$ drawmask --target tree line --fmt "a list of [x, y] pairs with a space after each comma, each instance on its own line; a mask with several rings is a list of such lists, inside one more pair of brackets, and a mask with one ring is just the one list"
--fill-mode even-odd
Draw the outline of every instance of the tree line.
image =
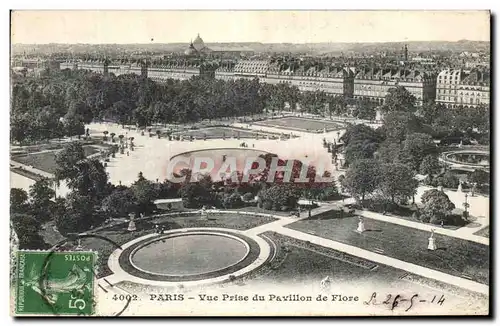
[[17, 79], [13, 83], [11, 105], [11, 139], [20, 143], [84, 134], [84, 125], [93, 121], [106, 120], [124, 124], [133, 124], [143, 127], [156, 123], [177, 124], [258, 114], [265, 112], [284, 110], [287, 106], [293, 111], [298, 103], [306, 112], [323, 113], [326, 107], [332, 115], [345, 112], [347, 103], [342, 97], [328, 95], [320, 91], [300, 93], [297, 87], [286, 84], [275, 85], [260, 83], [258, 79], [249, 80], [243, 79], [225, 81], [195, 76], [188, 80], [178, 80], [170, 79], [163, 83], [158, 83], [150, 79], [133, 74], [115, 76], [111, 74], [107, 76], [91, 71], [66, 69], [61, 71], [45, 71], [41, 75]]
[[[357, 200], [361, 205], [384, 212], [395, 209], [400, 205], [407, 205], [414, 197], [419, 183], [415, 178], [416, 174], [427, 175], [425, 183], [456, 189], [459, 183], [457, 176], [440, 164], [438, 158], [440, 152], [439, 141], [451, 135], [457, 135], [461, 140], [470, 137], [483, 141], [489, 133], [488, 117], [480, 116], [485, 107], [470, 108], [467, 112], [457, 109], [445, 109], [437, 105], [429, 104], [417, 109], [415, 105], [415, 99], [404, 87], [398, 87], [389, 92], [382, 108], [384, 124], [376, 129], [361, 124], [348, 126], [343, 136], [345, 163], [347, 170], [346, 174], [340, 178], [342, 188]], [[417, 214], [421, 220], [434, 223], [458, 223], [450, 213], [453, 208], [445, 194], [441, 192], [432, 192], [423, 197], [424, 208], [421, 215]], [[488, 181], [484, 171], [476, 171], [469, 176], [469, 181], [481, 186]], [[448, 115], [448, 123], [434, 120], [436, 117]], [[438, 203], [443, 205], [440, 211]]]

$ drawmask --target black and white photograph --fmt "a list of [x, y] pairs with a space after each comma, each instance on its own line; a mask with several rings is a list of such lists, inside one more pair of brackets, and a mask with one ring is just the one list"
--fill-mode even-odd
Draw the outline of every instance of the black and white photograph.
[[146, 10], [11, 10], [10, 15], [10, 240], [10, 314], [17, 317], [72, 316], [326, 316], [349, 317], [384, 316], [490, 316], [490, 197], [491, 13], [486, 10]]

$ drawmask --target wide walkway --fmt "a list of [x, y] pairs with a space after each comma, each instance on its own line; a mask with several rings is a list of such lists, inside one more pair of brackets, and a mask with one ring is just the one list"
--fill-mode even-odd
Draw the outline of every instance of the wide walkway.
[[[472, 291], [487, 295], [489, 292], [489, 286], [467, 279], [448, 274], [407, 262], [353, 246], [324, 238], [285, 227], [287, 225], [299, 220], [307, 218], [307, 214], [299, 218], [295, 218], [276, 216], [280, 220], [249, 229], [243, 233], [254, 236], [267, 231], [275, 232], [297, 239], [310, 242], [314, 244], [329, 248], [378, 263], [396, 268], [424, 277], [437, 280], [441, 282], [454, 285]], [[330, 208], [328, 204], [312, 210], [312, 216], [319, 214]], [[393, 223], [394, 217], [387, 222]], [[404, 223], [410, 221], [400, 220]], [[421, 224], [422, 223], [410, 222], [411, 223]], [[445, 235], [453, 236], [451, 233]], [[438, 229], [434, 232], [438, 233]], [[421, 226], [430, 227], [425, 225]], [[408, 226], [402, 223], [400, 224]]]
[[[488, 295], [490, 286], [441, 272], [380, 254], [343, 243], [284, 227], [287, 225], [300, 220], [308, 218], [308, 214], [304, 214], [299, 218], [293, 218], [285, 216], [273, 216], [279, 219], [279, 220], [250, 229], [243, 233], [254, 236], [267, 231], [275, 232], [297, 239], [310, 242], [323, 247], [329, 248], [372, 261], [376, 263], [382, 264], [403, 270], [413, 274], [432, 279], [445, 283], [455, 285], [465, 289]], [[334, 205], [324, 204], [313, 210], [311, 216], [320, 214], [329, 209]], [[394, 218], [386, 217], [390, 219], [388, 222], [393, 223]], [[454, 234], [441, 233], [451, 236]], [[426, 227], [431, 227], [426, 225], [421, 224]], [[401, 225], [409, 226], [402, 223]], [[420, 226], [415, 228], [421, 229]], [[410, 221], [400, 220], [404, 222]], [[438, 229], [434, 232], [438, 233]], [[414, 225], [409, 227], [415, 227]]]
[[462, 232], [458, 232], [461, 230], [454, 230], [443, 228], [439, 226], [430, 225], [422, 223], [416, 222], [411, 221], [400, 218], [388, 216], [382, 214], [369, 211], [359, 210], [355, 214], [368, 218], [378, 220], [394, 224], [410, 227], [412, 228], [430, 232], [433, 229], [435, 233], [442, 234], [448, 236], [462, 239], [483, 244], [485, 245], [489, 245], [489, 239], [481, 236], [474, 235], [470, 233]]
[[451, 284], [465, 289], [483, 294], [488, 295], [489, 291], [489, 286], [463, 278], [454, 276], [428, 268], [386, 256], [370, 251], [353, 246], [323, 238], [287, 228], [271, 226], [268, 231], [273, 231], [294, 238], [339, 251], [378, 263], [382, 264], [403, 270], [413, 274]]

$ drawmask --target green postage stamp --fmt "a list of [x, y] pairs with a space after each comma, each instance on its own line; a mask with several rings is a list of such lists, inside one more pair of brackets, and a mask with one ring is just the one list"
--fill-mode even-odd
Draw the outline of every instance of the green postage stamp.
[[94, 269], [97, 259], [97, 253], [88, 251], [75, 252], [24, 251], [20, 250], [17, 255], [15, 278], [14, 282], [16, 287], [15, 310], [16, 315], [82, 315], [89, 316], [94, 314], [95, 307], [94, 294]]

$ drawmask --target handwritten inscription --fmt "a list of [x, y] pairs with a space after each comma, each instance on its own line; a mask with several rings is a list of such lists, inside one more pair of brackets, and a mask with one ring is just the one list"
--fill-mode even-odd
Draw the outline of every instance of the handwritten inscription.
[[366, 305], [387, 305], [392, 311], [398, 307], [404, 307], [406, 312], [413, 308], [417, 303], [425, 303], [430, 304], [443, 305], [445, 299], [445, 295], [437, 296], [435, 295], [431, 298], [426, 298], [420, 297], [417, 293], [410, 296], [405, 296], [401, 294], [386, 294], [382, 299], [377, 296], [377, 292], [373, 292], [369, 300], [362, 302]]

